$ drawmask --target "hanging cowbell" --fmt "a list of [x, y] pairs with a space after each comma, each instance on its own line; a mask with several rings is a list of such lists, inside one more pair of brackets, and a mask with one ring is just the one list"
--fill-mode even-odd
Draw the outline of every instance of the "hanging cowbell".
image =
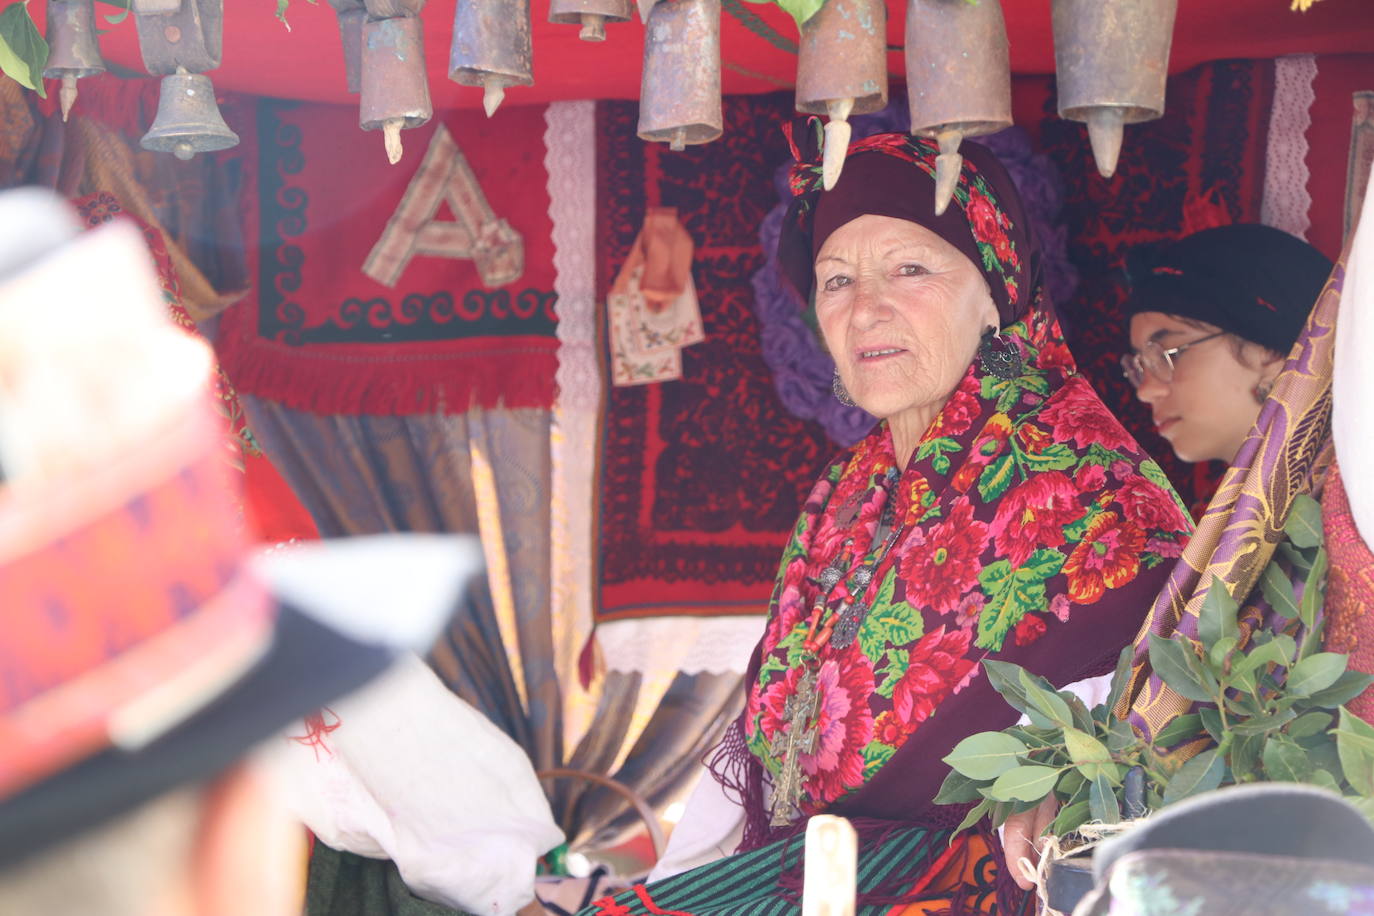
[[192, 74], [182, 71], [162, 78], [157, 114], [153, 125], [141, 140], [141, 146], [148, 150], [173, 153], [178, 159], [189, 160], [197, 153], [226, 149], [238, 144], [239, 138], [225, 123], [219, 111], [210, 78], [201, 74]]
[[449, 78], [462, 85], [481, 86], [484, 91], [483, 105], [488, 117], [493, 115], [503, 100], [506, 87], [532, 85], [530, 0], [459, 0], [456, 9], [451, 49]]
[[362, 0], [330, 0], [337, 17], [344, 60], [346, 85], [347, 92], [357, 94], [360, 90], [362, 27], [367, 14]]
[[720, 31], [721, 0], [659, 0], [650, 12], [645, 44], [638, 127], [638, 136], [643, 140], [668, 142], [672, 150], [683, 150], [686, 145], [706, 143], [719, 137], [722, 132]]
[[1059, 115], [1066, 119], [1086, 122], [1095, 160], [1102, 177], [1111, 177], [1115, 172], [1126, 124], [1152, 120], [1163, 115], [1169, 54], [1178, 0], [1054, 0], [1052, 7]]
[[1006, 28], [999, 0], [980, 0], [975, 5], [962, 0], [908, 0], [905, 34], [905, 59], [912, 134], [937, 139], [940, 150], [937, 160], [935, 213], [943, 213], [952, 197], [963, 162], [957, 151], [963, 138], [991, 133], [1012, 125], [1010, 67]]
[[77, 79], [101, 74], [105, 69], [98, 45], [93, 0], [47, 0], [47, 40], [50, 50], [42, 77], [61, 80], [59, 96], [63, 120], [66, 121], [77, 96]]
[[132, 0], [141, 51], [146, 70], [153, 75], [176, 74], [180, 68], [195, 74], [214, 69], [221, 63], [223, 26], [223, 0]]
[[888, 76], [886, 62], [886, 6], [884, 0], [826, 0], [821, 9], [803, 24], [799, 46], [795, 106], [799, 112], [827, 115], [822, 176], [824, 189], [831, 189], [840, 176], [851, 134], [848, 116], [881, 110], [888, 101]]
[[396, 164], [402, 156], [401, 130], [418, 127], [428, 122], [432, 115], [423, 48], [423, 26], [419, 15], [378, 19], [368, 18], [362, 29], [360, 124], [364, 130], [383, 130], [387, 156], [390, 164]]
[[561, 24], [577, 24], [581, 26], [579, 38], [585, 41], [605, 41], [605, 23], [627, 21], [632, 15], [631, 0], [551, 0], [549, 22]]

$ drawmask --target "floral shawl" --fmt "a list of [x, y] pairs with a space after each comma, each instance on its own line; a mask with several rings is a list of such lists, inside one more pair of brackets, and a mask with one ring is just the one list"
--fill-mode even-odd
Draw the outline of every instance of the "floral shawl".
[[[918, 819], [948, 770], [940, 760], [967, 734], [1011, 725], [1017, 714], [991, 690], [979, 661], [987, 657], [1016, 662], [1060, 685], [1110, 669], [1120, 649], [1131, 641], [1191, 527], [1159, 466], [1149, 460], [1076, 370], [1056, 324], [1041, 309], [1003, 331], [1022, 351], [1025, 373], [1008, 381], [989, 374], [975, 361], [922, 440], [890, 496], [881, 483], [895, 461], [891, 436], [885, 422], [824, 473], [807, 500], [783, 558], [766, 628], [753, 663], [744, 726], [748, 746], [774, 778], [780, 765], [769, 744], [787, 726], [782, 707], [797, 685], [809, 612], [817, 597], [816, 579], [851, 537], [860, 550], [869, 545], [888, 499], [896, 499], [895, 518], [906, 527], [861, 597], [872, 605], [857, 639], [848, 649], [821, 648], [817, 752], [802, 757], [805, 814], [827, 810], [867, 817]], [[831, 596], [832, 605], [849, 596], [842, 583]]]
[[[781, 763], [773, 741], [790, 727], [783, 706], [798, 690], [809, 620], [822, 570], [845, 553], [850, 571], [877, 554], [873, 537], [890, 499], [899, 535], [860, 596], [847, 594], [848, 575], [828, 596], [833, 614], [844, 599], [863, 599], [870, 607], [854, 642], [844, 649], [828, 643], [819, 650], [817, 745], [801, 757], [802, 809], [948, 828], [959, 814], [931, 803], [949, 768], [940, 760], [968, 734], [1010, 726], [1018, 715], [991, 687], [980, 663], [986, 657], [1015, 662], [1059, 685], [1109, 671], [1122, 647], [1132, 641], [1192, 527], [1166, 479], [1078, 373], [1043, 293], [1037, 248], [1005, 171], [985, 149], [966, 142], [959, 186], [944, 217], [930, 218], [936, 147], [927, 141], [893, 133], [857, 141], [836, 190], [819, 196], [816, 164], [805, 158], [793, 171], [795, 201], [779, 252], [804, 293], [817, 236], [861, 212], [880, 212], [924, 224], [969, 254], [987, 278], [1005, 322], [1001, 337], [1019, 350], [1024, 365], [1019, 377], [999, 379], [976, 358], [888, 492], [895, 456], [886, 422], [825, 470], [808, 499], [784, 552], [765, 630], [746, 677], [747, 706], [716, 767], [723, 782], [741, 790], [746, 811], [746, 849], [767, 841], [763, 773], [776, 781]], [[729, 769], [743, 757], [744, 772]]]

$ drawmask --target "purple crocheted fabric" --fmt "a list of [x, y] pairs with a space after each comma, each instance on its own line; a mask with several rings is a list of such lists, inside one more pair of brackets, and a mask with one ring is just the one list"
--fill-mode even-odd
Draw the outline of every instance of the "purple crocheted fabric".
[[[861, 409], [844, 406], [833, 397], [831, 388], [835, 363], [822, 347], [818, 333], [805, 320], [806, 305], [785, 279], [777, 258], [778, 237], [791, 195], [786, 181], [790, 163], [784, 163], [774, 175], [780, 203], [765, 217], [758, 236], [767, 261], [751, 280], [755, 293], [754, 309], [762, 327], [762, 351], [782, 403], [794, 416], [819, 422], [832, 442], [846, 448], [858, 442], [874, 424], [874, 418]], [[1045, 259], [1046, 285], [1052, 301], [1067, 302], [1078, 285], [1078, 273], [1067, 257], [1067, 228], [1057, 221], [1063, 205], [1063, 185], [1057, 170], [1048, 157], [1033, 152], [1026, 132], [1014, 127], [979, 139], [1006, 167], [1024, 201]], [[906, 131], [910, 124], [905, 98], [893, 98], [883, 111], [851, 119], [854, 140], [887, 131]]]

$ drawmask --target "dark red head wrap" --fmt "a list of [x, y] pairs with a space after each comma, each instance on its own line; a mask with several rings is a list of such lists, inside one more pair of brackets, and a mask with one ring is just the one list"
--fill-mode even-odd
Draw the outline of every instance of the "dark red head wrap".
[[779, 258], [787, 277], [804, 298], [809, 299], [814, 283], [814, 257], [830, 234], [856, 217], [871, 214], [907, 220], [933, 231], [968, 257], [984, 274], [1004, 326], [1023, 316], [1043, 295], [1041, 257], [1023, 204], [1008, 173], [988, 148], [966, 140], [959, 149], [964, 162], [951, 204], [941, 216], [934, 215], [935, 163], [939, 148], [931, 141], [902, 133], [880, 133], [852, 142], [842, 174], [832, 191], [822, 191], [818, 118], [786, 128], [796, 161], [791, 174], [792, 201], [779, 240]]

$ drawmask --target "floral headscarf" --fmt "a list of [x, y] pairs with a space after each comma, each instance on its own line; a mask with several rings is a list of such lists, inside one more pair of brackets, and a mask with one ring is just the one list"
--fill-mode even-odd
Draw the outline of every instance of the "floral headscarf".
[[789, 178], [794, 200], [787, 214], [779, 242], [779, 258], [789, 280], [806, 299], [813, 285], [813, 260], [829, 234], [857, 216], [873, 214], [908, 220], [931, 230], [958, 249], [984, 273], [1004, 326], [1018, 319], [1033, 305], [1031, 294], [1042, 287], [1040, 254], [1030, 235], [1030, 225], [1012, 181], [997, 158], [986, 148], [966, 140], [961, 147], [963, 162], [951, 204], [942, 215], [934, 215], [934, 180], [938, 147], [931, 141], [904, 133], [879, 133], [851, 143], [846, 166], [833, 190], [822, 191], [819, 152], [815, 145], [817, 119], [811, 119], [802, 130], [787, 130], [797, 162]]

